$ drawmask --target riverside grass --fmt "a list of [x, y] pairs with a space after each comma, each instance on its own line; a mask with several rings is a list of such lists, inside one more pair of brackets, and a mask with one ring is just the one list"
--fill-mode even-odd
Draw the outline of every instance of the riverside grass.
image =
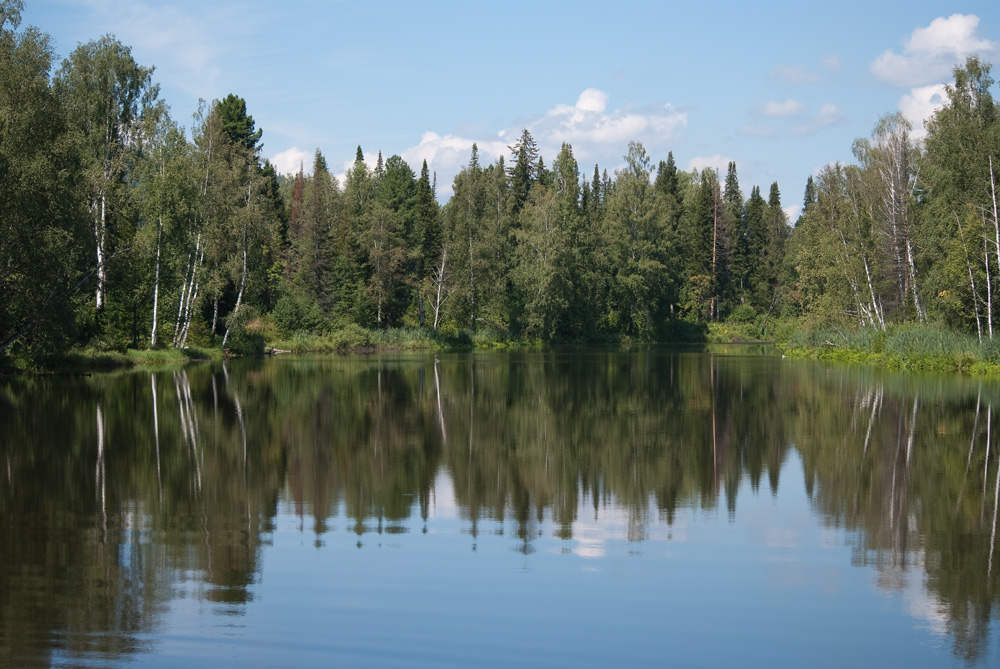
[[[775, 319], [768, 324], [766, 332], [760, 332], [760, 323], [731, 321], [709, 324], [700, 331], [699, 342], [686, 335], [679, 343], [707, 343], [711, 344], [765, 342], [774, 344], [776, 351], [789, 358], [807, 358], [850, 364], [864, 364], [899, 370], [954, 373], [1000, 377], [1000, 335], [992, 340], [931, 325], [911, 324], [890, 325], [884, 331], [872, 328], [803, 327], [802, 323], [793, 319]], [[542, 341], [513, 338], [504, 332], [486, 328], [475, 333], [432, 330], [407, 327], [384, 330], [372, 330], [351, 324], [322, 334], [301, 332], [289, 337], [280, 337], [274, 330], [262, 328], [267, 344], [262, 352], [300, 354], [340, 354], [411, 350], [525, 349], [546, 347]], [[63, 355], [47, 357], [34, 369], [12, 367], [7, 372], [80, 372], [149, 366], [166, 367], [185, 364], [189, 362], [221, 359], [234, 353], [206, 346], [176, 349], [110, 351], [94, 349], [79, 349]], [[604, 344], [636, 345], [643, 342], [619, 341]]]
[[981, 343], [977, 336], [945, 329], [935, 325], [902, 324], [888, 326], [884, 331], [873, 328], [845, 329], [836, 328], [798, 329], [791, 331], [790, 337], [774, 340], [778, 349], [788, 358], [812, 358], [829, 361], [880, 366], [889, 369], [934, 372], [955, 372], [973, 375], [1000, 376], [1000, 335], [991, 340], [985, 337]]

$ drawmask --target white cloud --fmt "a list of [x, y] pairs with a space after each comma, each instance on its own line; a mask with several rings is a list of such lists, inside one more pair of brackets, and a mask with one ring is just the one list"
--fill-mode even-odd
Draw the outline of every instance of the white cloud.
[[205, 5], [199, 18], [178, 6], [120, 0], [106, 2], [89, 2], [95, 13], [95, 19], [112, 28], [116, 37], [126, 44], [145, 53], [144, 58], [156, 63], [169, 63], [168, 67], [156, 71], [155, 79], [166, 74], [169, 83], [195, 96], [205, 96], [205, 92], [213, 89], [220, 75], [220, 70], [216, 63], [224, 56], [219, 37], [211, 28], [224, 22], [221, 17], [212, 17], [212, 5]]
[[801, 136], [813, 134], [821, 130], [831, 126], [843, 124], [848, 121], [847, 117], [841, 112], [837, 106], [831, 103], [825, 103], [821, 108], [819, 112], [804, 119], [802, 123], [797, 124], [790, 129], [790, 133], [795, 136]]
[[789, 224], [794, 225], [798, 219], [802, 208], [802, 205], [790, 205], [783, 208], [783, 211]]
[[836, 74], [840, 72], [842, 68], [842, 63], [839, 57], [834, 54], [826, 54], [822, 56], [821, 61], [822, 66], [831, 73]]
[[606, 155], [610, 146], [623, 153], [629, 141], [641, 141], [649, 148], [676, 138], [680, 130], [687, 125], [688, 113], [676, 109], [668, 103], [645, 109], [624, 108], [608, 110], [608, 94], [596, 88], [588, 88], [579, 95], [574, 105], [559, 104], [541, 115], [529, 118], [521, 125], [502, 129], [491, 138], [472, 138], [452, 134], [442, 135], [431, 131], [425, 132], [419, 144], [403, 151], [401, 155], [414, 169], [418, 169], [423, 160], [427, 160], [429, 168], [437, 173], [439, 200], [448, 196], [454, 176], [468, 163], [473, 142], [478, 145], [481, 165], [490, 164], [501, 156], [509, 161], [510, 147], [519, 139], [524, 127], [530, 131], [542, 156], [550, 164], [564, 143], [570, 143], [578, 160], [595, 155]]
[[875, 77], [887, 84], [900, 87], [912, 87], [939, 82], [949, 77], [954, 66], [961, 63], [967, 56], [977, 52], [985, 57], [997, 50], [997, 44], [977, 35], [980, 18], [974, 15], [954, 14], [947, 18], [941, 17], [933, 20], [929, 26], [915, 29], [909, 38], [904, 40], [902, 54], [887, 50], [873, 61], [870, 68]]
[[923, 139], [927, 134], [924, 124], [933, 114], [947, 102], [946, 88], [945, 84], [932, 84], [932, 85], [915, 88], [900, 98], [899, 103], [899, 109], [912, 125], [913, 129], [911, 134], [914, 139]]
[[577, 108], [585, 111], [589, 111], [597, 113], [602, 113], [605, 111], [607, 102], [607, 94], [597, 89], [589, 88], [581, 93], [576, 104]]
[[932, 21], [928, 27], [915, 29], [910, 38], [904, 45], [904, 51], [910, 53], [949, 54], [953, 53], [968, 54], [980, 50], [988, 50], [994, 47], [989, 40], [977, 38], [975, 34], [980, 19], [974, 15], [954, 14], [947, 18], [940, 17]]
[[780, 65], [773, 68], [771, 75], [787, 83], [796, 85], [803, 84], [811, 84], [819, 82], [819, 76], [809, 71], [806, 67], [801, 65], [791, 66]]
[[780, 102], [768, 101], [761, 106], [760, 111], [763, 115], [771, 117], [781, 117], [794, 115], [799, 113], [805, 109], [804, 105], [800, 102], [794, 99], [790, 99], [784, 102]]
[[439, 201], [445, 201], [450, 197], [453, 179], [469, 162], [473, 144], [477, 145], [480, 166], [485, 166], [494, 162], [501, 156], [505, 156], [509, 153], [507, 143], [503, 141], [466, 138], [454, 135], [440, 135], [431, 131], [424, 133], [419, 144], [402, 151], [401, 156], [415, 171], [419, 171], [425, 159], [428, 164], [429, 170], [437, 176], [437, 196]]
[[418, 170], [425, 159], [433, 170], [456, 173], [467, 164], [470, 158], [473, 144], [477, 145], [480, 164], [484, 166], [493, 162], [499, 157], [508, 153], [507, 144], [502, 141], [478, 140], [450, 135], [442, 136], [430, 131], [424, 133], [419, 144], [404, 151], [401, 155], [413, 169]]
[[704, 168], [714, 169], [724, 174], [727, 171], [729, 163], [734, 161], [732, 158], [726, 157], [719, 154], [709, 156], [699, 156], [690, 160], [687, 167], [688, 171], [694, 170], [700, 173]]
[[[547, 148], [557, 152], [563, 141], [574, 145], [597, 144], [619, 144], [623, 146], [630, 140], [649, 142], [674, 138], [677, 130], [687, 125], [687, 113], [676, 110], [669, 103], [645, 111], [626, 108], [607, 112], [607, 93], [592, 88], [584, 91], [573, 106], [562, 104], [556, 106], [527, 125], [543, 153], [548, 153]], [[510, 129], [501, 133], [501, 137], [514, 141], [520, 136], [521, 129]]]
[[293, 147], [276, 154], [270, 158], [270, 161], [278, 173], [288, 175], [297, 174], [301, 166], [306, 174], [310, 173], [312, 168], [314, 155], [302, 150], [297, 147]]

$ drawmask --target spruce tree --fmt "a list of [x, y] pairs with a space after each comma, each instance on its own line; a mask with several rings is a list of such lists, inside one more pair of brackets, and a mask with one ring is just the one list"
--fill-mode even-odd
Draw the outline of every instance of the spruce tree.
[[528, 130], [524, 129], [520, 138], [514, 145], [507, 148], [511, 151], [513, 163], [509, 170], [510, 185], [512, 195], [511, 204], [512, 214], [515, 218], [527, 201], [536, 179], [537, 173], [538, 150], [534, 139]]

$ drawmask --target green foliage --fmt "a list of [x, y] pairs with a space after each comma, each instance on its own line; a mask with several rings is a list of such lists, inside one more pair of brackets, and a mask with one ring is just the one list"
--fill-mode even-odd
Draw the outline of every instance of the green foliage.
[[256, 153], [259, 149], [258, 143], [262, 135], [262, 130], [255, 128], [255, 122], [252, 116], [248, 114], [245, 100], [231, 93], [217, 103], [215, 110], [219, 117], [222, 131], [229, 141], [252, 153]]
[[[398, 154], [367, 167], [360, 145], [341, 185], [318, 150], [310, 174], [281, 179], [260, 153], [262, 135], [242, 98], [233, 94], [199, 107], [190, 142], [169, 115], [149, 68], [136, 63], [129, 48], [109, 35], [76, 47], [52, 79], [49, 37], [31, 28], [19, 33], [21, 2], [0, 2], [0, 177], [0, 207], [10, 230], [0, 243], [0, 355], [30, 358], [83, 342], [103, 351], [216, 344], [228, 325], [238, 350], [259, 351], [262, 337], [323, 336], [329, 332], [424, 326], [472, 341], [608, 341], [703, 337], [682, 323], [725, 322], [733, 337], [766, 336], [796, 318], [806, 328], [890, 330], [897, 323], [932, 322], [991, 342], [999, 315], [1000, 225], [997, 188], [1000, 178], [1000, 122], [989, 64], [970, 57], [947, 89], [948, 101], [930, 121], [923, 151], [911, 140], [909, 123], [899, 114], [885, 115], [853, 148], [858, 165], [829, 165], [806, 182], [802, 213], [793, 231], [786, 219], [777, 182], [766, 200], [756, 184], [745, 199], [732, 162], [722, 182], [714, 170], [679, 172], [672, 152], [656, 164], [639, 142], [629, 143], [624, 166], [612, 175], [595, 164], [591, 180], [583, 179], [569, 143], [547, 162], [527, 128], [510, 148], [509, 163], [482, 164], [475, 144], [467, 166], [455, 178], [451, 200], [439, 208], [431, 171], [425, 161], [418, 176]], [[250, 326], [256, 316], [275, 332]]]
[[732, 310], [730, 316], [730, 320], [736, 323], [744, 324], [754, 322], [759, 314], [751, 304], [741, 304]]
[[324, 330], [328, 321], [316, 302], [295, 293], [286, 293], [279, 297], [272, 314], [276, 324], [283, 336], [290, 336], [300, 332], [320, 332]]
[[228, 340], [228, 350], [235, 355], [246, 356], [263, 355], [266, 346], [264, 336], [261, 331], [262, 324], [257, 311], [253, 306], [247, 305], [229, 315], [226, 320], [226, 325], [230, 333]]
[[13, 32], [20, 23], [21, 2], [6, 2], [0, 5], [0, 150], [0, 209], [4, 231], [0, 238], [0, 357], [9, 356], [29, 361], [68, 347], [77, 333], [74, 294], [85, 278], [89, 260], [85, 189], [77, 147], [67, 122], [65, 105], [53, 91], [49, 81], [52, 53], [49, 37], [31, 27], [20, 33]]

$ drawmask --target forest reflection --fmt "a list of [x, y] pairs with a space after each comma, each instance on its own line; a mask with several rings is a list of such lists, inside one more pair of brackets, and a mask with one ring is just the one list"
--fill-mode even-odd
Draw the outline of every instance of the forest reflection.
[[739, 494], [778, 494], [783, 465], [794, 448], [804, 466], [806, 491], [823, 523], [850, 531], [856, 563], [876, 570], [879, 587], [899, 591], [912, 579], [922, 580], [961, 656], [974, 661], [985, 649], [998, 588], [996, 550], [1000, 476], [994, 438], [1000, 399], [997, 386], [960, 378], [919, 378], [780, 361], [773, 356], [651, 349], [633, 352], [424, 354], [254, 361], [91, 377], [15, 379], [0, 386], [0, 437], [3, 481], [0, 502], [0, 665], [49, 666], [53, 649], [111, 658], [138, 652], [173, 598], [194, 596], [237, 614], [250, 602], [281, 499], [288, 499], [319, 545], [336, 517], [358, 535], [418, 531], [431, 519], [441, 476], [446, 476], [466, 530], [474, 538], [487, 520], [512, 528], [517, 549], [530, 554], [544, 526], [560, 539], [572, 539], [580, 523], [620, 510], [628, 514], [627, 539], [644, 542], [653, 526], [672, 525], [683, 508], [717, 509], [736, 519]]

